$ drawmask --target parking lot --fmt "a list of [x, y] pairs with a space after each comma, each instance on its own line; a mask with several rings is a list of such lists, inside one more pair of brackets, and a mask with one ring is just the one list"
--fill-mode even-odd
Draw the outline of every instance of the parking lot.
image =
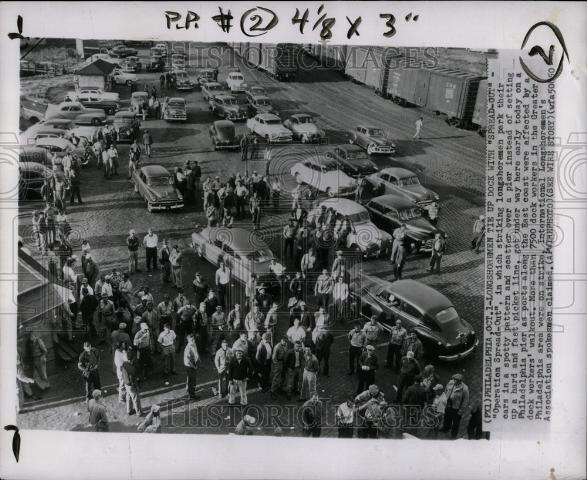
[[[361, 124], [383, 128], [394, 140], [398, 151], [393, 155], [373, 155], [372, 159], [379, 168], [402, 167], [416, 172], [421, 182], [440, 196], [439, 228], [447, 234], [447, 249], [440, 274], [428, 274], [428, 255], [412, 255], [405, 265], [403, 277], [416, 280], [437, 289], [451, 300], [462, 318], [471, 323], [482, 344], [484, 261], [483, 250], [478, 254], [470, 250], [473, 222], [484, 210], [485, 176], [485, 141], [475, 132], [449, 126], [443, 118], [417, 108], [401, 107], [376, 95], [370, 88], [350, 81], [338, 72], [320, 67], [310, 56], [295, 82], [280, 82], [247, 65], [228, 48], [222, 51], [218, 79], [223, 82], [231, 66], [239, 67], [247, 84], [263, 86], [282, 120], [296, 113], [310, 113], [327, 135], [328, 144], [312, 146], [272, 146], [270, 174], [280, 174], [283, 180], [282, 209], [263, 214], [259, 233], [279, 259], [283, 257], [281, 231], [288, 217], [289, 191], [296, 185], [289, 173], [289, 166], [309, 153], [326, 151], [338, 144], [348, 144], [348, 131]], [[89, 241], [93, 256], [103, 273], [116, 267], [126, 271], [127, 259], [126, 238], [130, 229], [135, 229], [141, 238], [150, 227], [163, 239], [189, 247], [191, 234], [196, 225], [206, 225], [205, 214], [190, 206], [176, 212], [148, 213], [144, 201], [134, 192], [132, 184], [126, 179], [128, 146], [119, 146], [121, 164], [118, 176], [108, 180], [94, 167], [83, 170], [81, 192], [85, 204], [68, 207], [68, 218], [74, 231], [71, 236], [74, 252], [78, 253], [82, 237]], [[162, 90], [160, 96], [180, 96], [186, 99], [188, 119], [185, 123], [171, 123], [153, 118], [141, 122], [141, 130], [148, 129], [154, 140], [152, 157], [147, 162], [161, 164], [170, 171], [197, 159], [205, 177], [218, 175], [223, 180], [243, 170], [266, 172], [266, 163], [262, 158], [243, 162], [240, 152], [214, 151], [207, 130], [216, 119], [197, 88], [192, 93]], [[50, 378], [54, 386], [41, 401], [29, 401], [30, 412], [20, 415], [24, 428], [72, 429], [81, 422], [74, 412], [83, 409], [72, 400], [83, 394], [83, 383], [75, 371], [69, 370]], [[336, 332], [332, 349], [330, 377], [318, 379], [319, 392], [337, 405], [355, 390], [355, 379], [346, 375], [349, 325]], [[479, 347], [472, 356], [451, 364], [436, 363], [437, 373], [444, 384], [456, 372], [463, 373], [472, 398], [480, 398], [482, 385], [482, 351]], [[146, 404], [169, 401], [184, 395], [183, 377], [167, 384], [155, 376], [143, 390], [152, 392], [145, 400]], [[186, 290], [196, 270], [212, 281], [215, 268], [187, 250], [183, 267]], [[177, 294], [170, 286], [161, 284], [159, 276], [148, 274], [144, 272], [131, 277], [135, 288], [143, 284], [151, 286], [158, 304], [164, 293]], [[394, 279], [388, 258], [367, 259], [362, 265], [363, 273], [389, 280]], [[20, 229], [27, 242], [32, 242], [29, 234], [30, 212], [41, 204], [31, 200], [22, 204]], [[207, 384], [202, 395], [210, 398], [209, 388], [217, 377], [208, 357], [199, 372], [198, 383]], [[391, 398], [396, 375], [383, 368], [377, 372], [376, 381]], [[138, 73], [137, 91], [145, 85], [159, 86], [159, 73]], [[114, 385], [116, 379], [109, 364], [103, 367], [103, 384]], [[122, 99], [122, 109], [129, 105], [130, 87], [115, 87]], [[415, 122], [422, 115], [424, 119], [421, 139], [413, 140]], [[387, 347], [383, 339], [376, 352], [382, 365]], [[264, 403], [264, 393], [251, 393], [250, 401]], [[235, 226], [253, 229], [248, 219], [235, 221]], [[118, 413], [122, 430], [131, 423]], [[245, 122], [238, 122], [237, 133], [245, 133]], [[148, 50], [141, 50], [138, 55], [148, 61]], [[116, 399], [108, 407], [114, 416]], [[182, 426], [168, 431], [187, 431]], [[466, 417], [461, 424], [461, 429], [466, 429]], [[278, 327], [282, 334], [288, 325]]]

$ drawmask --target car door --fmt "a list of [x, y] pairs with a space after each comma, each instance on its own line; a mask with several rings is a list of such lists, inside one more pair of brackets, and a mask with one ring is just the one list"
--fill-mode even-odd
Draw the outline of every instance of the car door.
[[402, 325], [408, 330], [421, 326], [423, 317], [419, 310], [412, 305], [408, 302], [401, 300], [398, 307], [392, 307], [391, 310], [396, 313], [396, 317], [402, 320]]
[[379, 318], [385, 315], [382, 306], [378, 300], [377, 295], [380, 292], [381, 288], [377, 288], [373, 286], [364, 286], [359, 290], [360, 294], [357, 300], [360, 306], [360, 314], [363, 320], [368, 321], [374, 314]]
[[219, 238], [208, 238], [205, 247], [205, 257], [209, 262], [215, 266], [219, 265], [219, 258], [224, 256], [224, 242]]
[[389, 174], [387, 182], [387, 187], [386, 187], [390, 192], [391, 193], [397, 193], [403, 195], [401, 196], [405, 196], [400, 184], [398, 177], [392, 174]]
[[149, 200], [150, 196], [148, 192], [147, 178], [143, 171], [139, 171], [139, 183], [138, 181], [139, 192], [141, 195], [145, 200]]

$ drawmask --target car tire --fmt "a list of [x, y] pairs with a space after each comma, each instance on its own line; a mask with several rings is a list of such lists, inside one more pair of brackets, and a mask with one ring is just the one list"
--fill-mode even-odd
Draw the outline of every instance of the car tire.
[[114, 108], [110, 107], [106, 109], [105, 113], [108, 115], [114, 115], [115, 111], [114, 112]]
[[327, 187], [326, 192], [325, 190], [326, 195], [330, 198], [334, 198], [335, 196], [335, 195], [332, 190], [331, 187]]
[[101, 124], [101, 120], [97, 118], [93, 118], [95, 119], [92, 119], [91, 124], [95, 126], [99, 126]]

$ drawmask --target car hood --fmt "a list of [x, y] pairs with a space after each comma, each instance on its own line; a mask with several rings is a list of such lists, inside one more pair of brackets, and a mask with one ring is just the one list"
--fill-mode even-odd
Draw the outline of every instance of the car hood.
[[116, 101], [116, 102], [120, 101], [120, 97], [118, 93], [114, 92], [103, 92], [101, 95], [101, 100], [112, 101]]
[[391, 239], [391, 235], [378, 228], [371, 222], [365, 222], [355, 225], [356, 242], [362, 249], [367, 248], [371, 244], [380, 242], [385, 243]]
[[434, 200], [434, 193], [430, 190], [420, 184], [410, 185], [401, 187], [404, 192], [413, 200], [418, 202], [425, 201], [430, 201]]
[[179, 199], [178, 193], [173, 185], [160, 185], [152, 186], [146, 185], [147, 191], [151, 194], [154, 199], [163, 201], [168, 200], [170, 201]]
[[427, 220], [421, 217], [410, 220], [406, 222], [407, 231], [409, 237], [415, 240], [421, 241], [433, 238], [438, 231], [438, 229], [434, 226]]
[[265, 131], [269, 133], [275, 133], [285, 135], [291, 135], [291, 131], [283, 126], [284, 125], [271, 125], [265, 124], [264, 127]]
[[247, 112], [247, 108], [245, 106], [239, 105], [227, 105], [223, 108], [227, 111], [237, 113], [245, 113]]
[[368, 137], [370, 141], [376, 144], [377, 145], [393, 145], [393, 142], [387, 138], [379, 137]]

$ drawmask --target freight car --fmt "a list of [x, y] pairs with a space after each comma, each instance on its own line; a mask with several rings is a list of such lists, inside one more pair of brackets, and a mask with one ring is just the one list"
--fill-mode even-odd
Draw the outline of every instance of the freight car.
[[345, 71], [347, 60], [347, 54], [349, 47], [345, 45], [332, 45], [323, 43], [313, 45], [310, 53], [321, 63], [321, 65], [327, 68], [343, 72]]
[[243, 53], [243, 58], [251, 65], [257, 67], [266, 72], [271, 76], [281, 81], [293, 80], [297, 77], [299, 69], [299, 60], [304, 51], [297, 45], [285, 43], [275, 44], [270, 44], [250, 43]]
[[486, 131], [487, 123], [487, 80], [485, 79], [479, 82], [479, 87], [477, 93], [473, 115], [472, 121], [473, 125], [477, 127], [477, 130], [480, 135], [484, 136]]
[[388, 81], [390, 69], [394, 68], [398, 62], [405, 55], [402, 51], [396, 48], [388, 48], [368, 46], [358, 46], [356, 47], [348, 47], [345, 52], [345, 65], [344, 72], [356, 82], [364, 84], [372, 88], [379, 94], [385, 91]]

